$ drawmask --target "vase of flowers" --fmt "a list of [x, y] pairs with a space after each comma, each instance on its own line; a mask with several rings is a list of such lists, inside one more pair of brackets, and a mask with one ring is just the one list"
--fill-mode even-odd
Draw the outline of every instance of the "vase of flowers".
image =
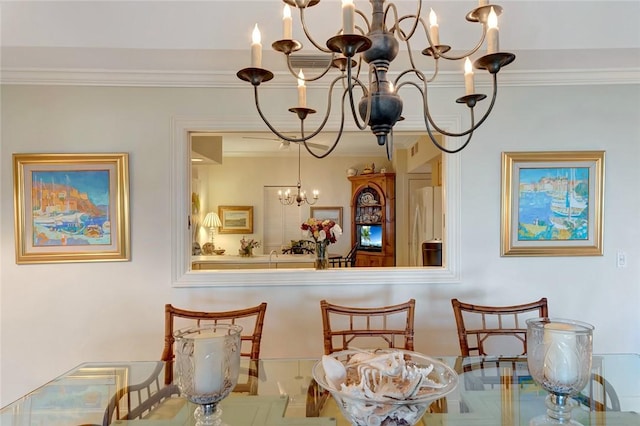
[[337, 240], [342, 233], [342, 230], [338, 224], [331, 220], [324, 220], [311, 218], [301, 224], [301, 228], [307, 237], [311, 237], [315, 243], [315, 252], [316, 258], [314, 263], [316, 269], [328, 269], [328, 245], [337, 242]]
[[260, 242], [253, 239], [246, 239], [243, 235], [243, 237], [240, 241], [241, 246], [239, 250], [239, 255], [243, 257], [253, 257], [253, 249], [260, 247]]

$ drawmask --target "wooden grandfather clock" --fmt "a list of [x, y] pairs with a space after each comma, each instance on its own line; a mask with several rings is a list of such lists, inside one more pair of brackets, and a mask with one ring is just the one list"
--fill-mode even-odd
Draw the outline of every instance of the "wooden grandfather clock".
[[363, 267], [395, 266], [395, 173], [374, 173], [347, 177], [351, 181], [352, 189], [351, 204], [352, 242], [357, 245], [356, 266]]

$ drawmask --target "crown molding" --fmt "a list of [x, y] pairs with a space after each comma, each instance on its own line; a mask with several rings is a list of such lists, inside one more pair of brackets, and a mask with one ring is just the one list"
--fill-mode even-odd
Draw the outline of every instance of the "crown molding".
[[[235, 73], [230, 71], [218, 71], [214, 72], [198, 71], [130, 70], [37, 68], [2, 68], [0, 76], [0, 85], [43, 85], [66, 86], [99, 86], [189, 88], [221, 88], [246, 87], [246, 82], [239, 80]], [[613, 69], [510, 71], [506, 70], [500, 73], [500, 84], [504, 86], [558, 86], [640, 84], [640, 68], [629, 68], [619, 69]], [[431, 83], [432, 87], [463, 87], [463, 81], [459, 73], [445, 72], [440, 74], [439, 79]], [[268, 84], [270, 88], [290, 87], [291, 83], [283, 78], [277, 78]]]

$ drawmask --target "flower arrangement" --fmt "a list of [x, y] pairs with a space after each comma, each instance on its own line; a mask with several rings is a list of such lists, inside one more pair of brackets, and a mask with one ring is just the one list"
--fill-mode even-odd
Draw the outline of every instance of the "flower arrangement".
[[310, 218], [308, 220], [302, 223], [301, 228], [306, 237], [311, 237], [316, 243], [320, 243], [324, 242], [325, 244], [336, 243], [338, 238], [342, 235], [342, 228], [332, 220], [327, 219], [325, 220]]
[[239, 250], [239, 254], [242, 256], [252, 256], [253, 249], [256, 248], [260, 247], [260, 242], [253, 239], [246, 239], [243, 235], [243, 237], [240, 241], [241, 246]]
[[328, 219], [325, 220], [310, 218], [308, 220], [302, 223], [301, 228], [306, 237], [312, 237], [316, 244], [315, 253], [316, 254], [315, 265], [315, 269], [327, 269], [328, 267], [327, 248], [329, 244], [337, 242], [338, 237], [340, 237], [342, 233], [341, 227], [333, 221]]

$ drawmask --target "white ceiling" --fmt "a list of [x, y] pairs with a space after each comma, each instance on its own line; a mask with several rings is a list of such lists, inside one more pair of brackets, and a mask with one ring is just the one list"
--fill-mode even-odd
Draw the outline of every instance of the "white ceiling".
[[[270, 43], [282, 37], [281, 13], [283, 4], [282, 0], [211, 0], [198, 1], [0, 1], [1, 80], [3, 84], [56, 84], [174, 86], [204, 87], [208, 86], [245, 87], [247, 83], [240, 81], [234, 73], [250, 64], [251, 30], [256, 22], [260, 26], [263, 39], [263, 66], [276, 74], [274, 81], [287, 76], [285, 62], [279, 53], [270, 50]], [[640, 1], [546, 1], [504, 0], [497, 2], [505, 9], [500, 19], [500, 49], [517, 54], [517, 60], [501, 73], [506, 84], [553, 84], [556, 80], [567, 84], [640, 83]], [[480, 34], [480, 25], [465, 22], [464, 15], [477, 5], [477, 1], [449, 1], [424, 2], [423, 17], [432, 7], [439, 15], [440, 41], [460, 51], [474, 46]], [[313, 36], [320, 43], [340, 29], [340, 0], [322, 0], [318, 5], [308, 9], [305, 18]], [[443, 60], [441, 77], [445, 84], [460, 84], [461, 64]], [[294, 9], [294, 37], [304, 43], [306, 52], [313, 49], [302, 33], [299, 14]], [[279, 141], [253, 140], [246, 148], [254, 152], [268, 146], [279, 147]], [[401, 15], [414, 12], [416, 0], [395, 0]], [[365, 132], [354, 136], [354, 146], [362, 139], [371, 146], [373, 136]], [[369, 1], [355, 0], [356, 7], [369, 14]], [[401, 70], [406, 60], [399, 58], [391, 65]], [[423, 38], [411, 44], [414, 50], [422, 50]], [[427, 60], [421, 57], [418, 63], [428, 65]], [[331, 143], [329, 138], [318, 143]], [[239, 135], [227, 135], [230, 140]]]

